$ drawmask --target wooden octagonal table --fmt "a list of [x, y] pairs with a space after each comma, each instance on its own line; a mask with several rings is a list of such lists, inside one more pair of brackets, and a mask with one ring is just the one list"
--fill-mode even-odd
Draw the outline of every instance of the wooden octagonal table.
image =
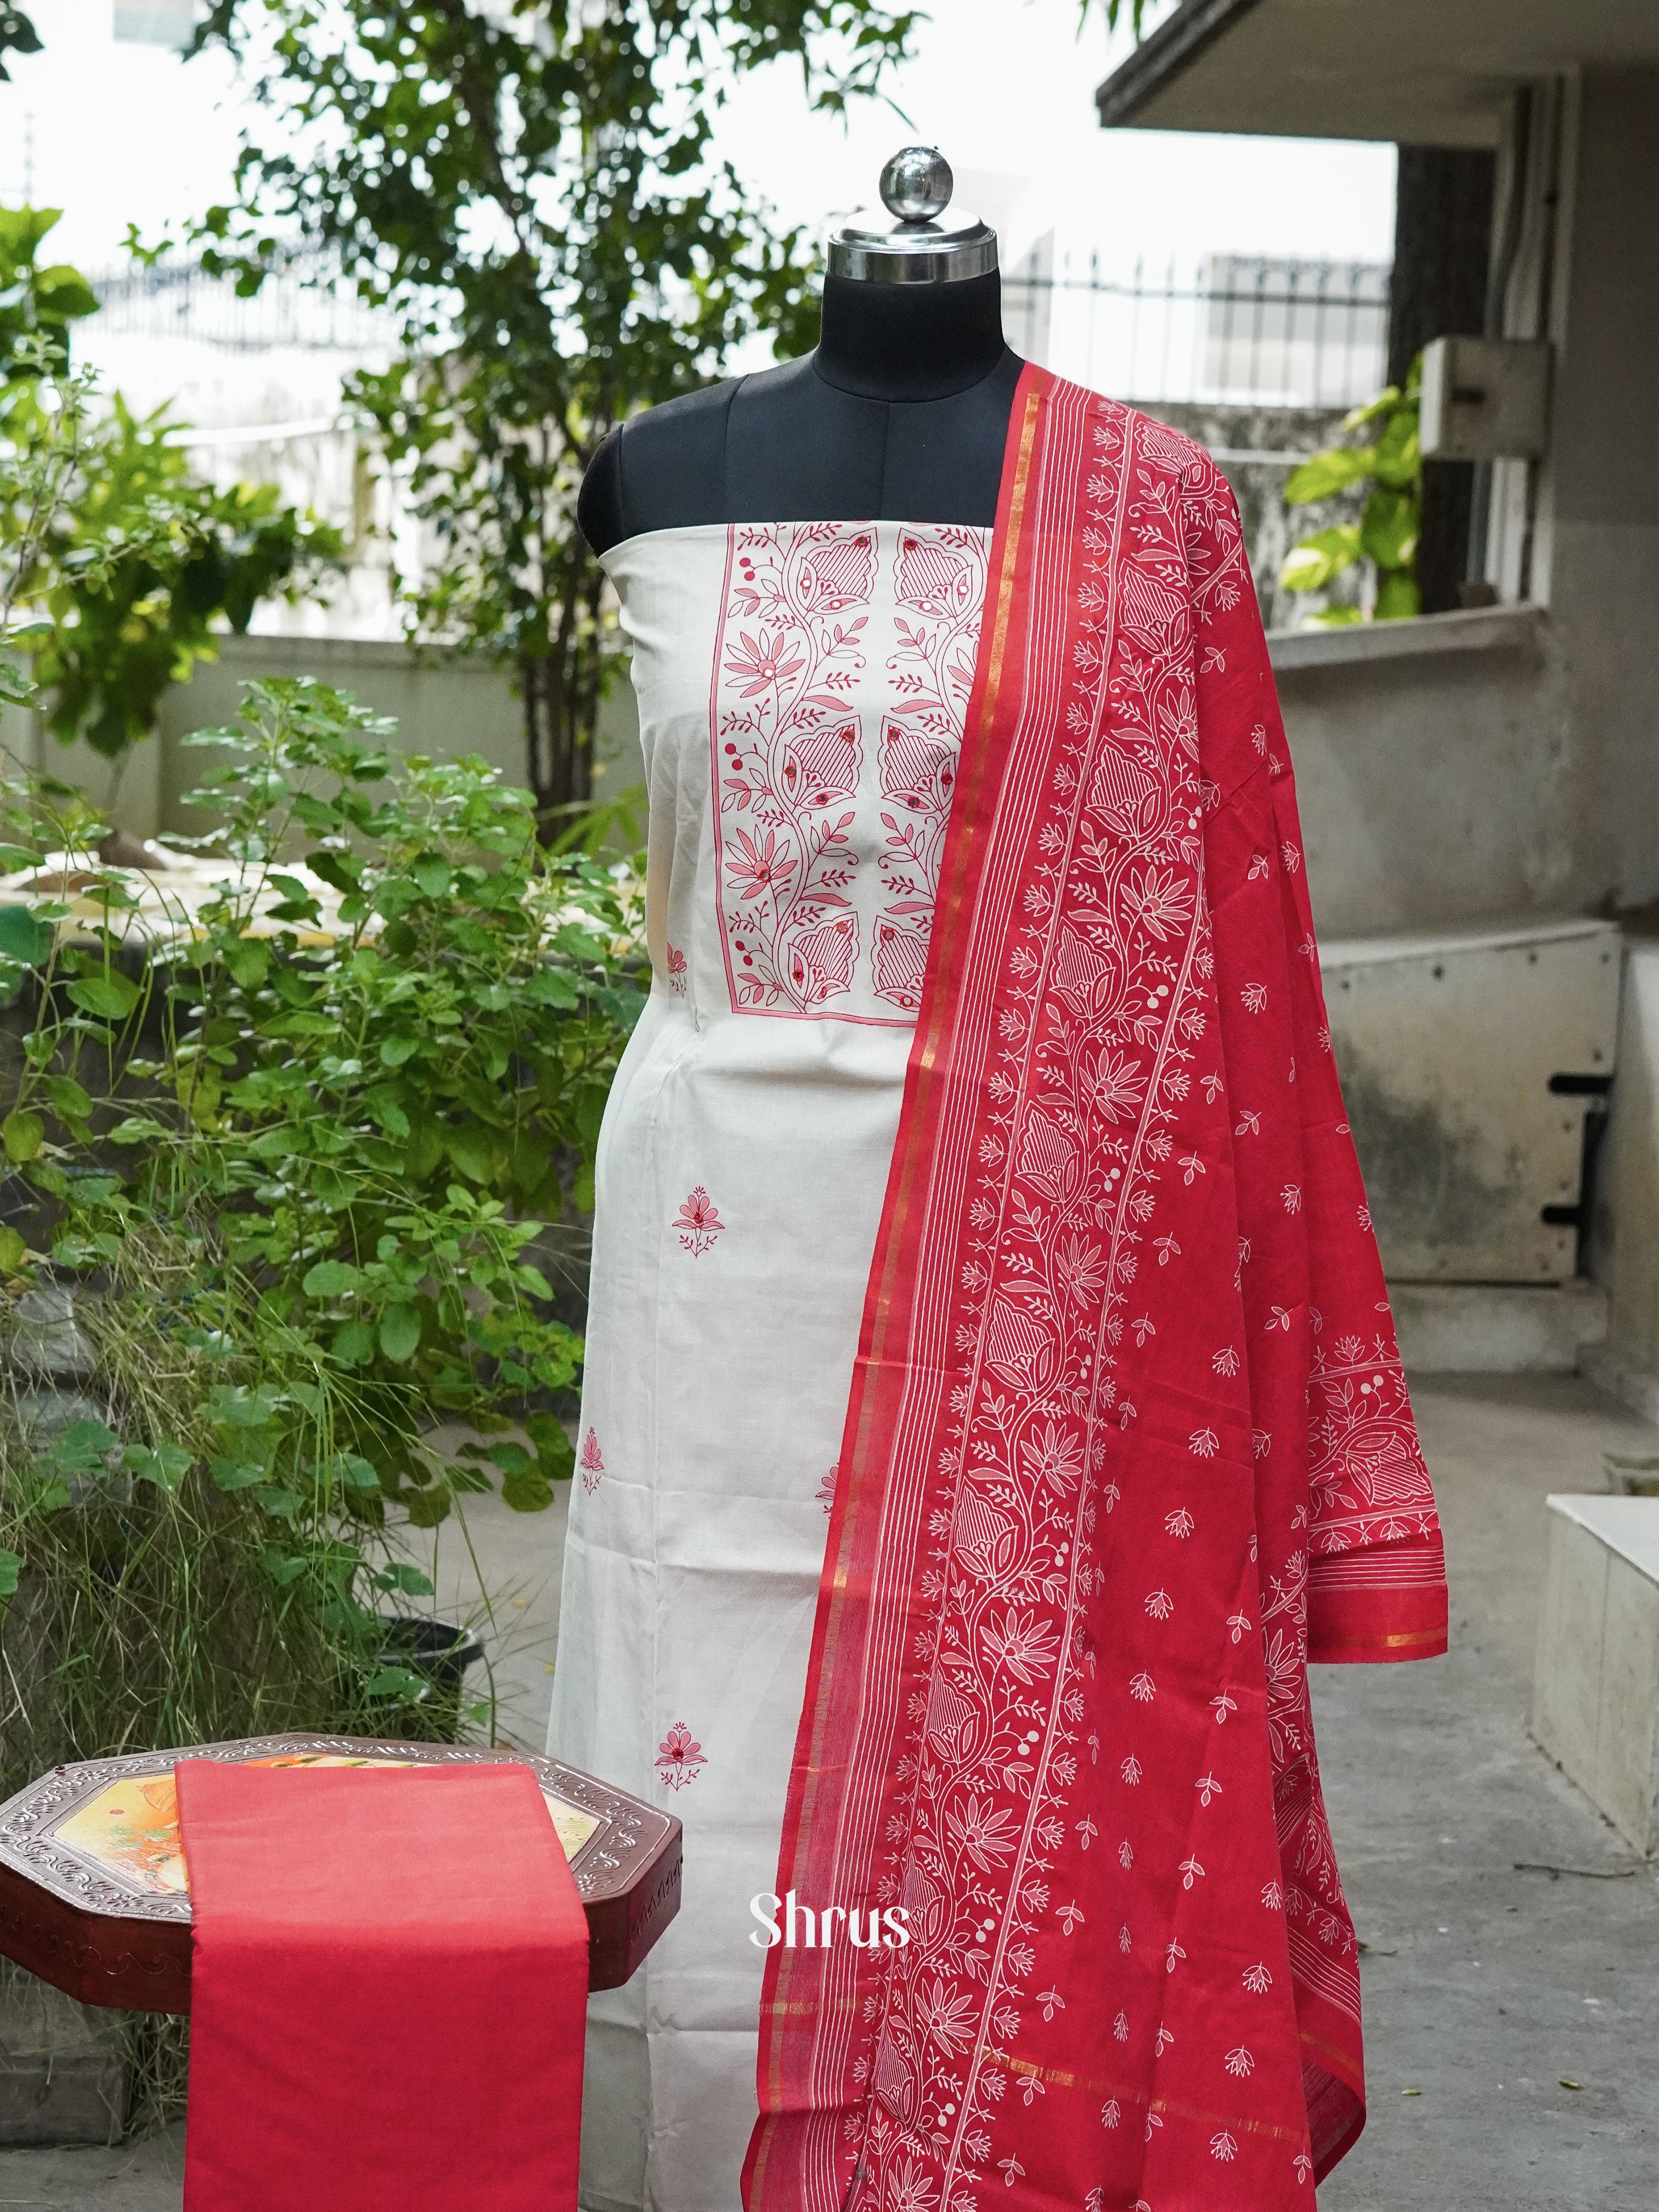
[[84, 2003], [182, 2014], [190, 2011], [191, 1900], [179, 1829], [173, 1768], [179, 1759], [209, 1759], [277, 1766], [387, 1764], [420, 1768], [519, 1762], [535, 1773], [586, 1908], [590, 1936], [590, 1989], [616, 1988], [628, 1979], [679, 1909], [682, 1824], [642, 1801], [551, 1759], [505, 1751], [290, 1734], [88, 1761], [52, 1769], [0, 1807], [0, 1953]]

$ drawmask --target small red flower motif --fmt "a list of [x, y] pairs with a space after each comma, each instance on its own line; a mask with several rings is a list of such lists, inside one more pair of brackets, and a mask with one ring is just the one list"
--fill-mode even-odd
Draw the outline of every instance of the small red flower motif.
[[695, 1780], [697, 1770], [707, 1763], [699, 1743], [692, 1739], [685, 1723], [678, 1722], [671, 1726], [657, 1755], [656, 1763], [659, 1778], [664, 1785], [678, 1790]]
[[838, 1470], [838, 1465], [832, 1468], [823, 1478], [817, 1493], [817, 1501], [821, 1504], [826, 1516], [832, 1514]]
[[579, 1457], [584, 1490], [591, 1496], [597, 1489], [605, 1468], [595, 1430], [590, 1425], [584, 1440]]
[[666, 946], [666, 966], [672, 990], [678, 995], [684, 995], [687, 988], [687, 960], [684, 951], [669, 942]]
[[726, 1228], [705, 1188], [700, 1186], [693, 1189], [681, 1206], [674, 1225], [684, 1249], [698, 1257], [711, 1248], [718, 1235]]
[[763, 630], [756, 637], [746, 632], [740, 633], [740, 642], [727, 657], [726, 666], [735, 679], [744, 685], [742, 696], [752, 698], [797, 674], [805, 664], [801, 659], [782, 659], [780, 656], [781, 647]]
[[765, 896], [780, 881], [787, 879], [793, 865], [793, 849], [789, 839], [779, 839], [772, 830], [766, 830], [763, 843], [743, 830], [738, 832], [726, 858], [727, 871], [743, 896], [754, 900]]

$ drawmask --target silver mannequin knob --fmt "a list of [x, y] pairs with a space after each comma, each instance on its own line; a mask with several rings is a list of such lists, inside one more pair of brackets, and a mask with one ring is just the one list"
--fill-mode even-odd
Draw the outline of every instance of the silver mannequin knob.
[[902, 149], [884, 166], [879, 182], [880, 197], [888, 210], [901, 222], [908, 223], [930, 222], [941, 214], [950, 202], [955, 180], [950, 166], [938, 149], [913, 144]]
[[945, 283], [984, 276], [998, 269], [997, 238], [994, 229], [964, 208], [945, 216], [955, 183], [950, 166], [938, 149], [914, 144], [902, 149], [885, 164], [879, 181], [884, 216], [861, 210], [849, 214], [833, 228], [827, 240], [827, 272], [832, 278], [888, 283]]

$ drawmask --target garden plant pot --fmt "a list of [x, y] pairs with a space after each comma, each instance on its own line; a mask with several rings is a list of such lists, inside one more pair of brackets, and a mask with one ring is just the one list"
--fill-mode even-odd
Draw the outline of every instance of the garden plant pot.
[[430, 1617], [381, 1615], [386, 1632], [382, 1655], [386, 1664], [404, 1667], [422, 1678], [428, 1686], [421, 1701], [427, 1712], [437, 1716], [439, 1741], [458, 1741], [465, 1674], [485, 1653], [482, 1639], [476, 1630]]

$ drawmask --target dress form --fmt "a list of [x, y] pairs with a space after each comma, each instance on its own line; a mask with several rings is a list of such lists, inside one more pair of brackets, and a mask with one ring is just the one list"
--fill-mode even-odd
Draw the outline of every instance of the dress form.
[[679, 2212], [736, 2206], [754, 2118], [763, 1952], [747, 1942], [743, 1904], [775, 1883], [850, 1381], [900, 1118], [976, 648], [1009, 413], [1021, 366], [1003, 345], [994, 241], [980, 225], [929, 230], [924, 218], [905, 246], [923, 266], [886, 282], [834, 240], [817, 354], [649, 410], [612, 435], [587, 476], [580, 518], [614, 586], [631, 659], [649, 800], [652, 990], [609, 1097], [599, 1146], [579, 1495], [574, 1498], [550, 1736], [559, 1754], [638, 1782], [687, 1824], [684, 1910], [629, 1987], [595, 1997], [583, 2123], [584, 2203]]
[[[744, 522], [891, 520], [988, 527], [994, 524], [1010, 411], [1022, 362], [1004, 343], [994, 234], [967, 216], [942, 234], [931, 221], [902, 221], [888, 234], [850, 225], [832, 240], [819, 347], [804, 358], [670, 401], [617, 427], [602, 445], [583, 483], [577, 514], [586, 540], [600, 554], [636, 534], [689, 526]], [[939, 212], [951, 189], [948, 167], [931, 152], [933, 191], [908, 199], [888, 181], [918, 149], [906, 149], [884, 173], [884, 195], [894, 214], [915, 204]], [[842, 244], [848, 237], [881, 240], [872, 251]], [[915, 240], [942, 240], [939, 250], [916, 250]], [[887, 240], [902, 240], [911, 251], [887, 250]]]

